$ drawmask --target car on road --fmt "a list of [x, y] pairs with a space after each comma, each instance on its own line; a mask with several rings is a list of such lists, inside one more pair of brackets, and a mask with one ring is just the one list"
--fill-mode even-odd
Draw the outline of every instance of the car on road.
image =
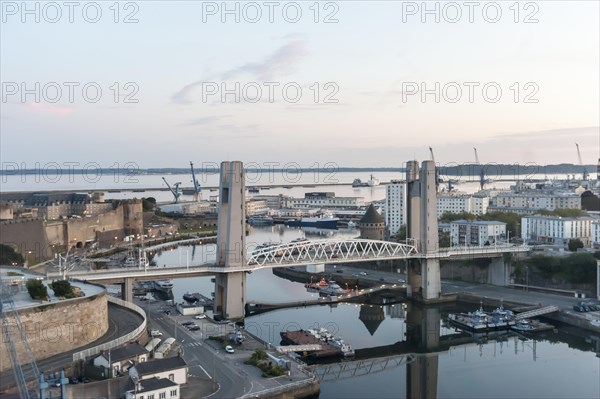
[[206, 315], [204, 314], [198, 314], [200, 315], [196, 315], [195, 318], [196, 319], [202, 319], [206, 318]]
[[380, 283], [381, 282], [385, 282], [385, 280], [382, 276], [382, 278], [379, 278]]
[[235, 352], [232, 346], [228, 345], [225, 347], [225, 351], [228, 353], [233, 353]]
[[158, 336], [162, 336], [163, 335], [162, 332], [161, 332], [157, 329], [154, 329], [150, 330], [150, 335], [154, 337]]
[[336, 272], [339, 273], [343, 273], [343, 270], [337, 269]]
[[362, 276], [367, 276], [368, 274], [368, 273], [363, 271], [363, 272], [358, 273]]
[[401, 279], [396, 280], [400, 283], [406, 283], [405, 279], [400, 278]]

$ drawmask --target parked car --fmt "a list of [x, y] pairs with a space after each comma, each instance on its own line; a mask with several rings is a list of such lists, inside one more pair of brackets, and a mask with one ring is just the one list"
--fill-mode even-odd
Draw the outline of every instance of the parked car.
[[380, 283], [381, 282], [385, 282], [385, 279], [383, 278], [379, 278]]
[[225, 347], [225, 351], [228, 353], [234, 353], [234, 350], [232, 346], [228, 345]]
[[360, 272], [359, 274], [362, 276], [366, 276], [369, 274], [366, 272]]
[[401, 279], [396, 280], [400, 283], [406, 283], [405, 279], [400, 278]]
[[580, 305], [574, 305], [573, 307], [573, 311], [574, 310], [578, 312], [585, 312], [586, 310]]
[[339, 273], [343, 273], [343, 270], [337, 269], [336, 272]]
[[202, 319], [206, 318], [206, 315], [204, 314], [199, 314], [201, 315], [197, 315], [196, 314], [195, 319]]
[[72, 384], [78, 384], [79, 382], [78, 378], [74, 377], [70, 377], [72, 378], [69, 378], [69, 383]]
[[187, 322], [183, 322], [182, 325], [185, 326], [195, 325], [195, 322], [193, 321], [185, 321]]
[[195, 324], [195, 323], [190, 324], [186, 325], [187, 328], [191, 330], [193, 328], [199, 327], [198, 328], [200, 327]]
[[196, 325], [191, 325], [193, 326], [189, 326], [188, 329], [190, 331], [196, 331], [200, 330], [200, 327]]

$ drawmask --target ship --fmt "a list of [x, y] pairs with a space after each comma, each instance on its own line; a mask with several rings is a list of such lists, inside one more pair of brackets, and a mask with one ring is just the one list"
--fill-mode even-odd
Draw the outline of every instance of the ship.
[[279, 332], [282, 339], [282, 345], [305, 345], [316, 344], [321, 345], [321, 349], [313, 351], [307, 351], [302, 353], [304, 357], [313, 358], [338, 357], [351, 357], [355, 355], [354, 349], [347, 343], [342, 338], [336, 337], [324, 328], [318, 330], [314, 329], [291, 331]]
[[249, 193], [259, 193], [260, 191], [261, 190], [257, 187], [249, 187], [248, 190]]
[[173, 281], [169, 279], [164, 279], [166, 280], [154, 280], [153, 282], [155, 290], [159, 291], [168, 292], [173, 288]]
[[481, 305], [480, 308], [474, 312], [465, 313], [449, 314], [448, 318], [451, 323], [461, 328], [477, 332], [482, 332], [501, 329], [510, 329], [516, 324], [516, 320], [512, 311], [503, 309], [502, 306], [489, 313], [484, 311]]
[[328, 287], [319, 288], [319, 294], [322, 296], [335, 296], [342, 295], [347, 293], [347, 291], [340, 286], [334, 281], [330, 281], [327, 286]]
[[368, 186], [368, 183], [360, 181], [362, 180], [358, 178], [356, 180], [355, 178], [352, 184], [352, 187], [364, 187]]
[[284, 225], [289, 226], [312, 227], [323, 229], [337, 229], [337, 225], [339, 218], [328, 216], [322, 217], [304, 217], [286, 221]]
[[378, 179], [374, 178], [372, 174], [371, 173], [370, 178], [367, 182], [367, 185], [370, 187], [378, 186], [380, 185], [380, 181]]
[[274, 219], [268, 216], [255, 216], [249, 218], [248, 223], [252, 226], [269, 226], [274, 224]]

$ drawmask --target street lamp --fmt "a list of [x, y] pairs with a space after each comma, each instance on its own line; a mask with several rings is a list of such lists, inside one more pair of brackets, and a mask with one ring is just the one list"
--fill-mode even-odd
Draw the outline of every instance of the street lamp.
[[526, 264], [526, 291], [528, 291], [528, 267]]

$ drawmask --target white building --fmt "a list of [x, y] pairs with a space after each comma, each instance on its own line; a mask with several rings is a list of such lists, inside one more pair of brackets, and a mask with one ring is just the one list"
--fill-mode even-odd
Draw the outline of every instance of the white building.
[[166, 378], [150, 378], [136, 383], [131, 380], [128, 383], [125, 395], [125, 399], [180, 399], [180, 388], [178, 384]]
[[586, 246], [590, 245], [592, 238], [592, 223], [598, 220], [591, 217], [563, 217], [534, 215], [532, 216], [524, 216], [521, 220], [521, 236], [524, 241], [534, 241], [544, 243], [565, 244], [571, 239], [579, 238]]
[[499, 244], [507, 242], [506, 223], [495, 221], [478, 221], [458, 220], [450, 223], [450, 230], [451, 242], [453, 246], [479, 246]]
[[115, 377], [121, 373], [126, 371], [133, 365], [144, 362], [148, 360], [149, 353], [142, 345], [135, 343], [123, 347], [106, 351], [101, 354], [93, 360], [94, 366], [101, 367], [107, 369], [112, 368], [112, 373], [111, 377]]
[[178, 384], [187, 384], [188, 366], [182, 357], [178, 356], [165, 358], [153, 360], [138, 364], [129, 369], [129, 376], [140, 381], [143, 381], [154, 377], [159, 378], [166, 378]]
[[467, 212], [477, 215], [484, 214], [487, 212], [489, 204], [489, 197], [485, 196], [473, 196], [466, 194], [458, 194], [454, 193], [446, 194], [442, 193], [437, 195], [437, 213], [439, 218], [441, 216], [446, 212], [454, 213]]
[[406, 189], [405, 191], [406, 183], [403, 181], [392, 181], [390, 184], [386, 185], [385, 214], [385, 224], [390, 235], [396, 234], [400, 228], [401, 225], [406, 224]]
[[592, 222], [592, 231], [591, 236], [592, 234], [591, 242], [592, 240], [592, 245], [597, 248], [600, 247], [600, 221], [594, 221], [596, 222]]
[[525, 192], [521, 193], [503, 193], [499, 194], [494, 197], [491, 205], [496, 208], [545, 209], [549, 210], [560, 209], [581, 209], [581, 196], [575, 193], [557, 193], [553, 194], [549, 193], [530, 193]]
[[287, 207], [292, 208], [313, 208], [317, 207], [322, 208], [348, 208], [365, 207], [364, 197], [336, 197], [333, 192], [312, 192], [310, 193], [305, 193], [305, 198], [288, 198], [287, 203]]
[[245, 205], [246, 207], [246, 216], [249, 217], [260, 215], [265, 215], [269, 213], [269, 208], [266, 200], [251, 199], [246, 201]]

